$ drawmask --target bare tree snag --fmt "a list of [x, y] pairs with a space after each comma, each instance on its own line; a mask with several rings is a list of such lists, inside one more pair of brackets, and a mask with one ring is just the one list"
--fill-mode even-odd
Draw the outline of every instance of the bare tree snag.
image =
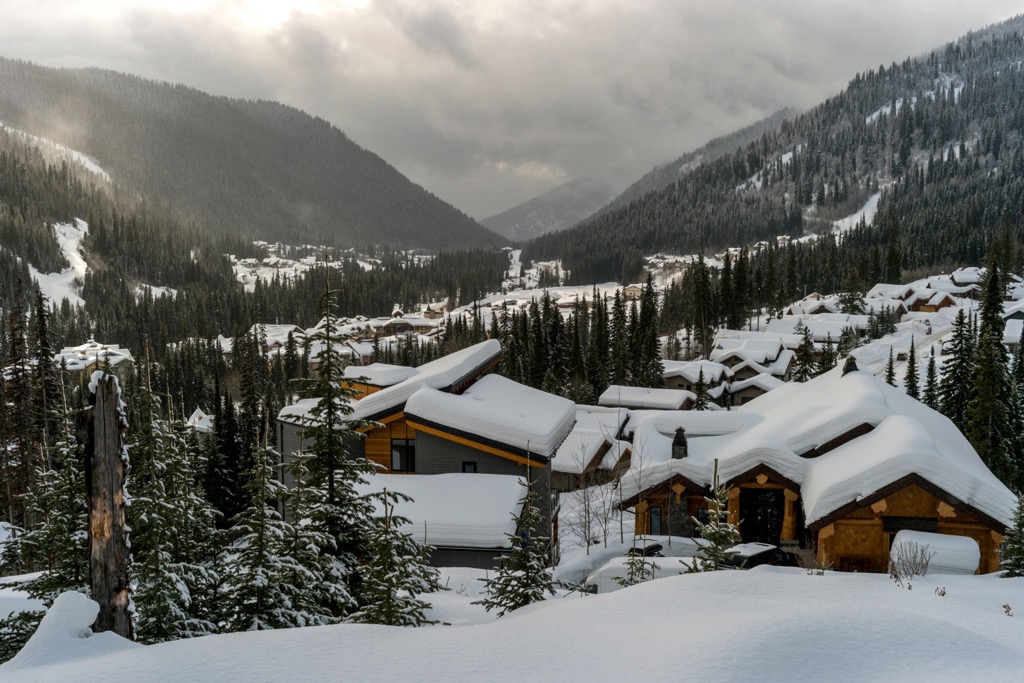
[[95, 404], [87, 418], [91, 437], [88, 442], [86, 457], [86, 471], [89, 512], [90, 578], [91, 597], [100, 605], [99, 613], [93, 628], [94, 632], [112, 631], [126, 638], [134, 640], [130, 606], [129, 583], [129, 558], [125, 517], [125, 481], [127, 466], [122, 443], [122, 416], [119, 408], [120, 394], [116, 378], [105, 374], [95, 380]]

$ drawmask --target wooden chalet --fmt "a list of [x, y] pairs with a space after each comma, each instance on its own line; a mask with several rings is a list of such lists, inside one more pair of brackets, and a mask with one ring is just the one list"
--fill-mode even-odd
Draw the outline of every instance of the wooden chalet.
[[[623, 476], [623, 508], [635, 509], [637, 534], [693, 535], [692, 517], [704, 516], [716, 460], [720, 480], [728, 489], [728, 519], [740, 529], [743, 542], [766, 542], [796, 552], [805, 564], [829, 564], [842, 571], [888, 572], [890, 546], [896, 533], [904, 529], [971, 537], [981, 551], [980, 574], [999, 570], [999, 549], [1012, 517], [1017, 498], [986, 468], [970, 444], [948, 419], [869, 374], [836, 369], [804, 384], [790, 384], [727, 414], [736, 416], [730, 426], [718, 413], [683, 413], [644, 416], [633, 426], [634, 464]], [[717, 420], [717, 429], [700, 430], [699, 419]]]

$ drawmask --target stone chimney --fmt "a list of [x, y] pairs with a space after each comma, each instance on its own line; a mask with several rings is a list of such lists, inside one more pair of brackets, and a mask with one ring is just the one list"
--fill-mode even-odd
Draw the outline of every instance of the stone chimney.
[[684, 428], [680, 426], [676, 430], [672, 443], [671, 454], [672, 459], [679, 459], [686, 458], [688, 454], [688, 445]]
[[844, 376], [851, 372], [855, 372], [858, 371], [858, 367], [856, 361], [853, 356], [847, 356], [843, 367], [842, 374]]

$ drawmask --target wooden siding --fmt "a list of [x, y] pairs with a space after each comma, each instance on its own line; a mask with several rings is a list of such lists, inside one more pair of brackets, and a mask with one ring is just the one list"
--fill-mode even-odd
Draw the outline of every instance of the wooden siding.
[[[934, 524], [934, 530], [938, 533], [971, 537], [978, 543], [981, 554], [979, 573], [995, 572], [999, 570], [999, 549], [1003, 536], [965, 508], [957, 509], [917, 484], [910, 484], [819, 529], [816, 536], [816, 558], [819, 563], [831, 563], [837, 569], [851, 571], [888, 572], [889, 551], [894, 531], [886, 530], [886, 518], [901, 518]], [[890, 530], [895, 525], [890, 521]]]
[[[405, 421], [404, 414], [378, 428], [371, 429], [366, 432], [365, 447], [365, 457], [375, 463], [383, 467], [383, 471], [391, 473], [391, 439], [416, 439], [415, 429]], [[419, 454], [417, 451], [417, 471], [419, 470], [418, 463]]]

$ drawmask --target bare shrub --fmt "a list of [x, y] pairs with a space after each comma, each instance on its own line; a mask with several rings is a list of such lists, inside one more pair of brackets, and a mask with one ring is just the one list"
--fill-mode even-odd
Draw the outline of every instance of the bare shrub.
[[923, 576], [927, 574], [930, 560], [935, 556], [935, 552], [929, 552], [929, 545], [922, 545], [914, 541], [901, 541], [893, 546], [890, 565], [890, 576], [901, 587], [905, 584], [908, 590], [912, 589], [911, 581], [916, 576]]

